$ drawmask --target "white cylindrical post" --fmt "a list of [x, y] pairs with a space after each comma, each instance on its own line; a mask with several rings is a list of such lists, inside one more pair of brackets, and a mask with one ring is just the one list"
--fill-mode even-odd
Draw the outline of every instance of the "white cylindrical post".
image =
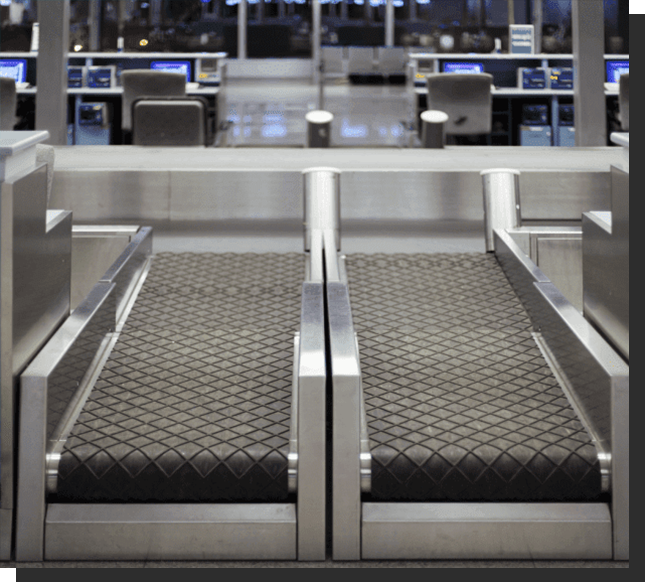
[[312, 148], [325, 148], [330, 147], [331, 128], [331, 124], [333, 120], [333, 114], [327, 111], [321, 110], [313, 110], [304, 115], [307, 122], [307, 147]]
[[444, 147], [444, 124], [448, 119], [448, 115], [444, 112], [436, 110], [427, 110], [421, 113], [421, 121], [422, 125], [421, 132], [421, 139], [422, 147], [435, 149]]

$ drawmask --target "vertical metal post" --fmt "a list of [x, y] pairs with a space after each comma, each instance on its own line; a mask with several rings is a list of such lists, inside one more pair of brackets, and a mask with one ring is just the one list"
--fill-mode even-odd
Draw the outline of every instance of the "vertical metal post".
[[304, 231], [305, 251], [309, 251], [311, 246], [312, 230], [333, 230], [336, 250], [340, 250], [340, 171], [334, 168], [318, 167], [304, 170]]
[[283, 18], [285, 17], [285, 4], [284, 0], [278, 0], [278, 17], [282, 19]]
[[347, 0], [341, 0], [341, 13], [340, 15], [342, 19], [346, 19], [348, 16], [348, 11]]
[[511, 25], [515, 24], [515, 11], [514, 0], [507, 0], [508, 4], [508, 9], [507, 7], [508, 15], [508, 24]]
[[539, 55], [542, 51], [542, 37], [543, 15], [543, 0], [533, 0], [532, 22], [534, 26], [534, 53]]
[[89, 16], [88, 20], [89, 28], [89, 50], [92, 52], [96, 52], [100, 51], [100, 24], [101, 0], [90, 0], [89, 9]]
[[238, 60], [245, 60], [247, 56], [247, 0], [239, 0], [238, 7], [238, 52], [237, 56]]
[[385, 27], [385, 46], [389, 47], [394, 46], [394, 29], [395, 13], [394, 9], [393, 0], [386, 0]]
[[604, 19], [603, 0], [572, 0], [572, 21], [574, 84], [574, 109], [575, 145], [579, 147], [607, 146], [606, 125], [606, 104], [603, 86], [605, 79], [604, 52]]
[[622, 378], [612, 381], [612, 394], [611, 398], [612, 416], [612, 516], [614, 535], [614, 560], [629, 560], [630, 555], [629, 538], [629, 503], [630, 499], [629, 492], [629, 378]]
[[36, 130], [49, 130], [50, 138], [47, 143], [54, 145], [67, 145], [67, 55], [69, 47], [69, 32], [70, 4], [69, 0], [62, 0], [54, 2], [39, 0], [38, 11], [40, 29], [37, 67]]
[[162, 22], [161, 14], [162, 12], [162, 0], [151, 0], [151, 6], [150, 10], [151, 14], [151, 25], [154, 27], [160, 26]]
[[416, 0], [410, 0], [409, 3], [409, 20], [416, 20], [417, 18], [417, 4]]
[[[321, 7], [320, 0], [312, 0], [312, 51], [313, 73], [313, 80], [314, 84], [322, 84], [322, 73], [321, 68], [322, 64], [321, 51]], [[322, 108], [322, 103], [318, 103], [318, 107]]]
[[483, 180], [484, 213], [486, 246], [487, 252], [495, 251], [493, 230], [519, 227], [521, 223], [519, 188], [519, 171], [511, 169], [492, 169], [481, 172]]

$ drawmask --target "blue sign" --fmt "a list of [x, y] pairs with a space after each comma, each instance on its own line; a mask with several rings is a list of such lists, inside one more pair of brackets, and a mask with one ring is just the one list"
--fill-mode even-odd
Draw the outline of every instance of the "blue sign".
[[519, 54], [532, 54], [534, 47], [534, 25], [509, 25], [510, 49], [510, 53]]

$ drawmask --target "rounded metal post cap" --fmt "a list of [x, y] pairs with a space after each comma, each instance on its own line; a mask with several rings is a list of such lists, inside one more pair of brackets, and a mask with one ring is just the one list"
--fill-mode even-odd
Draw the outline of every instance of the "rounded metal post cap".
[[445, 112], [437, 110], [427, 110], [422, 112], [420, 116], [422, 121], [429, 123], [444, 123], [448, 121], [449, 117]]
[[327, 111], [321, 110], [314, 110], [308, 112], [305, 116], [306, 121], [310, 123], [317, 124], [323, 124], [330, 123], [334, 118], [333, 114]]
[[302, 174], [306, 174], [321, 171], [325, 172], [329, 172], [339, 174], [341, 173], [341, 170], [337, 168], [331, 167], [312, 167], [302, 170]]
[[509, 174], [520, 175], [520, 171], [516, 169], [502, 168], [494, 168], [481, 171], [480, 174], [482, 176], [494, 174]]

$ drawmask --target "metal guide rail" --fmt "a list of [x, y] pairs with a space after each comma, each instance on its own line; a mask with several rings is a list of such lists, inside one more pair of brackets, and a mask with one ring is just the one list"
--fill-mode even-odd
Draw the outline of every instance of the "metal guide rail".
[[[99, 283], [22, 377], [22, 395], [32, 403], [23, 409], [17, 540], [17, 559], [80, 559], [193, 558], [324, 559], [324, 406], [313, 406], [310, 400], [324, 400], [324, 354], [322, 286], [305, 280], [305, 254], [161, 254], [151, 258], [151, 232], [144, 228], [106, 276], [111, 280]], [[26, 433], [45, 430], [46, 450], [31, 445]], [[189, 545], [180, 533], [191, 525], [196, 529]], [[308, 432], [299, 440], [298, 428], [304, 426]], [[305, 410], [299, 422], [299, 407]]]

